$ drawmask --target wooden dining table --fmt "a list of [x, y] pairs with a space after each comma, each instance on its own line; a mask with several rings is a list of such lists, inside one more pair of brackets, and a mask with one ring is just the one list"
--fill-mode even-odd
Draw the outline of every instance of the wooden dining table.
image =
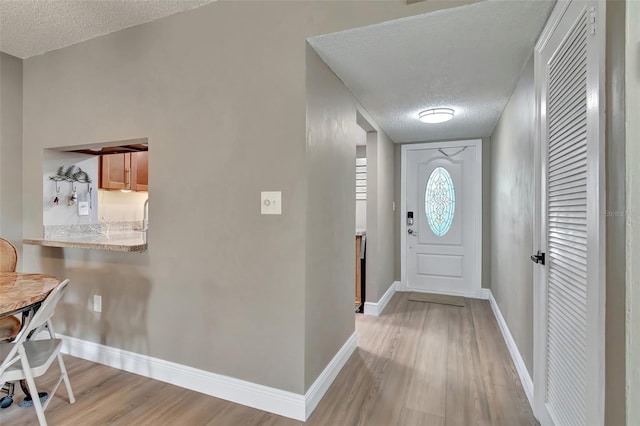
[[7, 272], [0, 272], [0, 318], [29, 310], [41, 303], [54, 288], [60, 284], [61, 280], [54, 276], [42, 274]]

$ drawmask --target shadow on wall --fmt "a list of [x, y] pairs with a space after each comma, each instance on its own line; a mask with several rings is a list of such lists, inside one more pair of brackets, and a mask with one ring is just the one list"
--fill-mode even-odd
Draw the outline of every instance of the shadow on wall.
[[[91, 253], [87, 250], [82, 250], [85, 260], [78, 263], [78, 259], [65, 259], [64, 249], [45, 247], [42, 251], [42, 270], [63, 279], [68, 278], [72, 282], [63, 299], [59, 304], [54, 319], [57, 333], [108, 346], [147, 355], [149, 351], [147, 321], [151, 282], [148, 278], [138, 273], [139, 265], [118, 264], [104, 261], [97, 263], [90, 261]], [[94, 295], [102, 296], [102, 312], [94, 312]], [[114, 257], [129, 256], [142, 256], [136, 253], [113, 253]]]

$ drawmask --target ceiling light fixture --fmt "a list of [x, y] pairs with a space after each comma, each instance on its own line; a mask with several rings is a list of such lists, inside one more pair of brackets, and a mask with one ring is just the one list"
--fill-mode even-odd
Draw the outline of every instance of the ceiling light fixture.
[[454, 110], [449, 108], [431, 108], [423, 111], [419, 113], [418, 118], [421, 122], [430, 124], [439, 123], [445, 122], [451, 120], [454, 116]]

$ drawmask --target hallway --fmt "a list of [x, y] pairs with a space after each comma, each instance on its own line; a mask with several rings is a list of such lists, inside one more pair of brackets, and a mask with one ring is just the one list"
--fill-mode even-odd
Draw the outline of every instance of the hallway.
[[359, 348], [342, 371], [309, 421], [315, 425], [466, 425], [512, 425], [537, 424], [527, 400], [488, 302], [467, 298], [467, 307], [460, 307], [408, 301], [409, 293], [398, 292], [393, 298], [381, 316], [377, 318], [359, 315], [357, 321]]
[[[396, 293], [380, 318], [357, 315], [356, 323], [359, 346], [308, 421], [308, 425], [385, 425], [527, 425], [536, 423], [488, 302], [469, 299], [465, 308], [408, 301], [408, 293]], [[76, 404], [68, 405], [64, 391], [58, 394], [46, 412], [50, 425], [156, 424], [204, 425], [296, 425], [300, 422], [215, 398], [76, 358], [65, 357], [77, 400]], [[0, 424], [31, 424], [35, 418], [33, 410], [14, 406], [0, 412]], [[56, 369], [52, 368], [47, 377], [54, 378]]]

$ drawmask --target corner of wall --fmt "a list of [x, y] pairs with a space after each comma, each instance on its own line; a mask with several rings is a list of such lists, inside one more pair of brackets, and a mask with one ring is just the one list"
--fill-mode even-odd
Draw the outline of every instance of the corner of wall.
[[[640, 179], [640, 170], [637, 166], [640, 162], [640, 122], [636, 119], [626, 119], [626, 138], [625, 149], [626, 171], [625, 205], [626, 217], [626, 304], [625, 308], [626, 320], [626, 425], [631, 426], [640, 418], [640, 381], [640, 315], [640, 268], [637, 261], [640, 256]], [[628, 0], [626, 6], [625, 68], [625, 110], [627, 118], [640, 116], [640, 26], [640, 2]]]
[[[305, 208], [305, 303], [303, 388], [306, 392], [314, 384], [355, 329], [354, 313], [355, 239], [355, 174], [356, 140], [362, 130], [356, 122], [356, 100], [349, 91], [311, 46], [307, 44], [306, 67], [306, 123], [307, 127], [306, 180], [307, 201]], [[341, 207], [337, 209], [326, 209], [332, 205]], [[368, 198], [367, 207], [372, 202]]]
[[0, 52], [0, 236], [10, 240], [16, 247], [18, 251], [18, 269], [22, 268], [23, 209], [23, 176], [23, 60]]
[[483, 207], [488, 219], [482, 225], [489, 230], [484, 235], [483, 248], [491, 254], [483, 263], [489, 269], [483, 272], [483, 287], [489, 287], [529, 372], [533, 371], [533, 271], [529, 259], [534, 239], [533, 228], [535, 197], [534, 188], [535, 176], [533, 152], [535, 129], [535, 91], [534, 87], [533, 58], [530, 58], [526, 65], [508, 102], [490, 137], [483, 139], [483, 146], [490, 148], [483, 159], [485, 199], [488, 205]]
[[401, 279], [401, 201], [401, 180], [402, 168], [401, 164], [402, 148], [402, 144], [395, 144], [394, 149], [394, 165], [395, 169], [394, 176], [394, 200], [395, 204], [394, 229], [395, 236], [394, 241], [395, 258], [394, 273], [394, 280], [399, 282]]
[[[623, 215], [605, 215], [606, 227], [605, 352], [605, 424], [617, 425], [626, 423], [626, 408], [625, 404], [626, 384], [625, 351], [620, 349], [625, 347], [626, 329], [625, 305], [626, 301], [625, 275], [626, 265], [626, 222]], [[625, 211], [625, 181], [626, 177], [625, 146], [626, 139], [625, 120], [625, 3], [621, 1], [606, 2], [606, 62], [605, 66], [606, 120], [605, 132], [606, 206], [607, 211], [620, 212]]]
[[482, 288], [491, 288], [491, 137], [484, 137], [482, 140], [482, 149], [483, 153], [482, 162], [483, 195], [482, 204], [482, 233], [483, 237], [482, 248]]

